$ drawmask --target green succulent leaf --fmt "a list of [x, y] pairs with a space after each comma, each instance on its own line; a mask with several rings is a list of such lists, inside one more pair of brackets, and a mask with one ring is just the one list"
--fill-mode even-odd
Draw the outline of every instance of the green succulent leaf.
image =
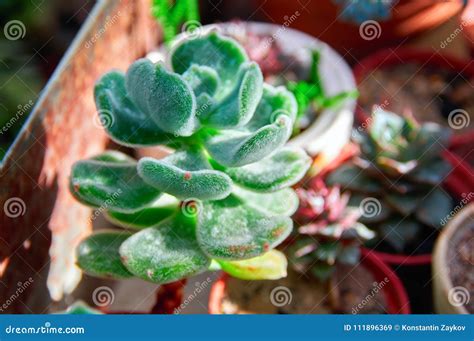
[[380, 239], [386, 242], [394, 248], [398, 253], [403, 253], [405, 248], [407, 244], [414, 242], [419, 235], [423, 227], [416, 221], [410, 218], [404, 219], [400, 217], [392, 217], [392, 218], [381, 224], [378, 231], [378, 235]]
[[249, 131], [255, 131], [266, 125], [273, 123], [275, 118], [280, 114], [283, 114], [287, 116], [291, 119], [292, 124], [294, 124], [298, 109], [294, 95], [283, 86], [275, 87], [264, 83], [263, 90], [263, 94], [261, 99], [252, 118], [246, 126]]
[[173, 140], [174, 136], [166, 133], [146, 114], [140, 110], [128, 96], [125, 84], [125, 78], [123, 74], [116, 71], [105, 74], [97, 83], [94, 91], [96, 107], [97, 107], [100, 121], [111, 138], [119, 144], [130, 146], [141, 146], [163, 144], [167, 143]]
[[382, 188], [380, 184], [376, 182], [369, 176], [363, 171], [358, 167], [347, 162], [338, 168], [328, 176], [327, 181], [328, 185], [340, 185], [344, 189], [352, 190], [360, 192], [371, 193], [378, 193]]
[[392, 192], [387, 194], [386, 194], [385, 198], [386, 202], [403, 216], [406, 216], [414, 212], [420, 202], [421, 198], [419, 195], [413, 193], [405, 194], [401, 194]]
[[64, 311], [59, 312], [56, 314], [70, 314], [74, 315], [93, 314], [103, 314], [100, 310], [94, 309], [87, 305], [85, 302], [81, 301], [76, 301]]
[[120, 248], [120, 253], [123, 263], [128, 270], [136, 276], [145, 280], [157, 283], [169, 283], [197, 274], [206, 270], [210, 264], [210, 260], [201, 250], [196, 240], [195, 231], [195, 219], [181, 214], [176, 214], [155, 227], [148, 228], [136, 233], [122, 244]]
[[147, 115], [147, 121], [152, 121], [164, 131], [168, 133], [183, 136], [190, 136], [196, 127], [197, 121], [195, 116], [196, 108], [196, 98], [191, 88], [180, 75], [167, 71], [164, 65], [159, 63], [155, 65], [147, 59], [140, 59], [132, 64], [128, 70], [126, 76], [126, 87], [131, 98], [140, 110]]
[[273, 215], [282, 216], [290, 216], [294, 214], [298, 208], [299, 204], [299, 200], [297, 195], [294, 190], [290, 188], [286, 188], [270, 193], [262, 193], [250, 191], [236, 186], [233, 192], [234, 194], [242, 199], [249, 205], [253, 206], [258, 209], [263, 211], [267, 214], [273, 216]]
[[105, 214], [106, 219], [118, 226], [126, 228], [141, 229], [153, 226], [155, 226], [178, 211], [179, 207], [179, 202], [175, 197], [165, 194], [164, 194], [154, 203], [150, 206], [132, 213], [126, 213], [111, 211], [107, 211]]
[[210, 67], [215, 70], [221, 79], [223, 87], [227, 87], [236, 76], [236, 72], [242, 63], [248, 59], [244, 49], [234, 40], [220, 35], [215, 32], [211, 32], [201, 37], [197, 37], [193, 39], [185, 39], [174, 48], [171, 54], [171, 64], [175, 72], [182, 74], [188, 70], [193, 64]]
[[202, 200], [211, 200], [222, 199], [229, 195], [232, 189], [232, 181], [226, 174], [216, 170], [213, 170], [201, 150], [189, 150], [185, 151], [179, 151], [163, 159], [158, 160], [148, 157], [143, 158], [139, 161], [138, 168], [138, 172], [145, 182], [161, 191], [165, 192], [182, 199], [196, 198]]
[[147, 185], [138, 175], [135, 161], [117, 152], [115, 153], [107, 153], [91, 159], [76, 162], [73, 166], [70, 178], [70, 184], [71, 192], [78, 200], [87, 205], [95, 207], [101, 207], [119, 212], [128, 213], [134, 212], [146, 207], [158, 199], [161, 192]]
[[235, 260], [241, 260], [256, 257], [270, 250], [280, 243], [288, 236], [292, 229], [292, 220], [285, 216], [271, 216], [247, 203], [234, 195], [231, 195], [224, 200], [204, 202], [202, 210], [198, 217], [197, 238], [200, 245], [204, 252], [214, 259]]
[[190, 85], [193, 90], [196, 97], [198, 97], [203, 94], [206, 94], [210, 96], [213, 96], [217, 90], [220, 84], [219, 76], [215, 70], [211, 68], [206, 66], [192, 65], [183, 75], [183, 79]]
[[424, 183], [422, 184], [438, 185], [443, 182], [443, 181], [448, 174], [452, 168], [450, 164], [444, 160], [440, 158], [432, 162], [426, 163], [428, 164], [423, 164], [410, 174], [410, 179], [417, 182]]
[[287, 260], [285, 256], [282, 252], [276, 250], [272, 250], [260, 256], [246, 260], [236, 261], [229, 261], [217, 260], [222, 270], [234, 277], [245, 280], [275, 280], [286, 277], [287, 273]]
[[94, 234], [81, 241], [76, 251], [77, 265], [88, 274], [99, 277], [126, 278], [134, 276], [123, 266], [120, 258], [119, 249], [120, 245], [132, 234], [126, 232], [106, 231], [102, 231]]
[[226, 128], [237, 127], [245, 125], [252, 117], [262, 96], [262, 92], [263, 76], [257, 64], [253, 62], [249, 62], [241, 65], [240, 69], [237, 76], [237, 80], [232, 90], [220, 101], [216, 103], [215, 107], [203, 121], [206, 125], [218, 128]]
[[242, 167], [230, 168], [225, 169], [225, 173], [229, 175], [234, 182], [246, 188], [257, 191], [268, 192], [272, 192], [295, 184], [305, 175], [311, 164], [311, 158], [301, 149], [288, 147], [284, 147], [272, 155], [262, 160]]
[[422, 200], [415, 213], [416, 217], [422, 222], [427, 225], [436, 228], [441, 228], [443, 219], [445, 219], [451, 212], [453, 205], [451, 197], [441, 188], [435, 188], [425, 197]]
[[258, 161], [274, 152], [285, 144], [290, 135], [292, 127], [290, 117], [281, 115], [276, 118], [275, 123], [265, 126], [255, 132], [251, 133], [240, 131], [231, 131], [229, 130], [207, 138], [205, 144], [209, 153], [219, 164], [229, 167], [238, 167]]

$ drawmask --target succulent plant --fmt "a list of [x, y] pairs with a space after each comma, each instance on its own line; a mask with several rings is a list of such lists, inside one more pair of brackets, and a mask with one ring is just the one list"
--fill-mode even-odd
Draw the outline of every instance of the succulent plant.
[[448, 214], [452, 207], [452, 201], [449, 195], [439, 186], [450, 170], [450, 165], [440, 156], [447, 143], [450, 135], [448, 130], [434, 123], [419, 124], [409, 113], [401, 116], [376, 107], [370, 120], [370, 125], [367, 132], [355, 131], [354, 140], [360, 146], [360, 154], [341, 166], [327, 178], [330, 184], [338, 184], [353, 193], [351, 204], [360, 204], [363, 214], [360, 220], [375, 229], [379, 238], [389, 244], [397, 252], [406, 252], [407, 247], [415, 246], [417, 238], [428, 228], [441, 228], [441, 220]]
[[249, 61], [243, 49], [233, 40], [212, 31], [198, 37], [179, 41], [169, 54], [170, 71], [164, 64], [154, 64], [144, 59], [134, 62], [125, 74], [114, 70], [106, 74], [96, 83], [95, 99], [101, 121], [111, 138], [119, 144], [131, 147], [165, 145], [174, 149], [172, 154], [162, 159], [145, 157], [137, 161], [121, 153], [110, 151], [75, 164], [70, 178], [70, 190], [81, 203], [106, 210], [105, 217], [128, 230], [122, 232], [108, 231], [95, 233], [80, 243], [77, 251], [78, 265], [89, 274], [122, 278], [134, 276], [156, 283], [169, 283], [207, 270], [212, 265], [241, 278], [277, 278], [286, 275], [286, 260], [274, 248], [284, 240], [292, 230], [291, 216], [298, 206], [297, 196], [290, 187], [301, 179], [309, 167], [310, 159], [303, 150], [283, 146], [290, 136], [298, 107], [293, 95], [283, 87], [275, 88], [264, 83], [258, 65]]
[[320, 177], [316, 177], [310, 181], [307, 189], [299, 188], [296, 191], [300, 200], [300, 207], [295, 215], [295, 221], [300, 225], [297, 232], [294, 243], [291, 247], [291, 256], [292, 264], [296, 270], [304, 273], [309, 272], [319, 279], [324, 281], [328, 279], [334, 271], [337, 263], [355, 265], [359, 260], [361, 243], [373, 238], [375, 233], [358, 221], [361, 211], [356, 207], [348, 206], [350, 193], [341, 193], [339, 186], [327, 187]]

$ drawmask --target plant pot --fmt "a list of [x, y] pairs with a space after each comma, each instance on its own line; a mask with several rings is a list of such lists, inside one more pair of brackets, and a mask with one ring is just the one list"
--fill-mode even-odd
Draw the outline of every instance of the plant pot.
[[[468, 60], [463, 60], [447, 55], [443, 55], [430, 51], [411, 48], [397, 48], [396, 53], [389, 49], [377, 52], [360, 61], [353, 70], [356, 81], [359, 86], [364, 83], [373, 72], [377, 70], [389, 69], [409, 63], [413, 63], [421, 65], [425, 68], [429, 67], [439, 70], [445, 70], [454, 74], [461, 74], [465, 80], [474, 79], [474, 65]], [[457, 112], [459, 116], [456, 119], [456, 115], [444, 117], [434, 117], [439, 123], [444, 124], [451, 128], [453, 135], [450, 146], [450, 150], [458, 153], [462, 159], [466, 159], [474, 168], [474, 157], [470, 155], [472, 150], [468, 147], [474, 142], [474, 117], [468, 115], [474, 115], [470, 110], [459, 111], [460, 108], [450, 108], [449, 112]], [[405, 102], [398, 102], [394, 101], [390, 98], [380, 98], [378, 103], [372, 103], [375, 105], [379, 105], [384, 109], [400, 112], [405, 109]], [[362, 99], [356, 109], [356, 120], [359, 124], [363, 125], [370, 121], [367, 106], [372, 105], [370, 102], [364, 103]], [[361, 88], [361, 94], [360, 98], [363, 99], [365, 94]], [[412, 75], [407, 75], [407, 82], [412, 79]], [[470, 168], [471, 175], [474, 170]], [[417, 117], [417, 112], [412, 113]], [[426, 106], [431, 105], [432, 100]], [[422, 103], [422, 107], [426, 104]]]
[[[381, 283], [387, 283], [381, 288], [386, 304], [388, 313], [393, 314], [410, 314], [410, 304], [407, 295], [403, 286], [399, 279], [393, 271], [379, 258], [373, 252], [366, 250], [362, 250], [360, 264], [372, 274], [376, 282]], [[229, 279], [228, 275], [223, 275], [218, 281], [213, 284], [209, 299], [209, 314], [222, 314], [222, 303], [226, 295], [227, 286]], [[272, 283], [277, 289], [279, 285], [277, 280]], [[314, 302], [315, 306], [322, 302]], [[279, 298], [275, 296], [275, 301]], [[353, 310], [352, 313], [358, 312]]]
[[297, 19], [290, 23], [292, 27], [315, 36], [331, 45], [342, 54], [349, 55], [354, 58], [360, 58], [380, 48], [401, 44], [409, 38], [439, 26], [460, 12], [465, 4], [464, 1], [435, 2], [428, 0], [415, 1], [409, 0], [397, 0], [387, 18], [371, 17], [372, 22], [362, 19], [362, 25], [344, 20], [341, 15], [343, 11], [342, 5], [336, 3], [336, 1], [328, 0], [308, 1], [304, 3], [281, 0], [266, 1], [262, 0], [254, 0], [256, 10], [263, 20], [269, 20], [281, 24], [289, 23], [288, 17], [295, 13], [299, 14]]
[[77, 203], [69, 192], [69, 173], [73, 162], [100, 152], [106, 148], [108, 140], [103, 130], [97, 122], [97, 115], [92, 95], [95, 82], [100, 75], [112, 68], [125, 70], [128, 65], [151, 48], [150, 42], [157, 41], [158, 30], [149, 13], [149, 3], [145, 1], [100, 1], [93, 10], [43, 91], [31, 114], [7, 153], [0, 167], [0, 201], [4, 208], [0, 213], [0, 271], [3, 284], [0, 288], [0, 297], [7, 299], [18, 291], [17, 283], [24, 283], [31, 277], [33, 282], [17, 299], [12, 301], [3, 312], [46, 312], [52, 299], [59, 300], [65, 292], [71, 292], [78, 282], [81, 275], [74, 263], [74, 247], [92, 229], [91, 210]]
[[[472, 275], [472, 241], [471, 244], [471, 248], [467, 248], [464, 253], [470, 254], [470, 261], [464, 261], [464, 268], [456, 269], [456, 265], [460, 265], [460, 263], [455, 264], [454, 259], [459, 261], [460, 253], [458, 247], [461, 242], [466, 242], [466, 246], [470, 247], [466, 240], [472, 240], [474, 228], [473, 224], [474, 220], [474, 204], [471, 203], [460, 211], [448, 224], [439, 237], [436, 244], [434, 252], [432, 269], [433, 273], [433, 292], [434, 304], [436, 312], [440, 314], [465, 314], [474, 313], [473, 297], [474, 293], [473, 281], [453, 283], [453, 272], [461, 273], [465, 276]], [[470, 312], [466, 307], [470, 302]]]

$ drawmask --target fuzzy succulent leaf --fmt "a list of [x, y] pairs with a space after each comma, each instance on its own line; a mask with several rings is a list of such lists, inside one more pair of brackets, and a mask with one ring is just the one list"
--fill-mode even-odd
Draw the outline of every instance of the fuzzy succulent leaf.
[[187, 151], [179, 151], [163, 159], [158, 160], [148, 157], [142, 158], [138, 164], [138, 172], [145, 182], [161, 191], [165, 192], [182, 199], [196, 198], [202, 200], [213, 200], [222, 199], [229, 195], [232, 189], [232, 180], [226, 174], [216, 170], [213, 170], [201, 150], [189, 150]]
[[211, 68], [206, 66], [192, 65], [183, 75], [183, 79], [190, 85], [193, 90], [195, 95], [197, 98], [203, 94], [206, 94], [210, 96], [213, 96], [217, 90], [220, 84], [219, 77], [216, 71]]
[[229, 131], [222, 132], [214, 136], [209, 136], [206, 140], [206, 148], [211, 156], [219, 163], [224, 166], [231, 167], [237, 167], [253, 163], [265, 157], [273, 152], [283, 146], [290, 136], [292, 125], [290, 118], [284, 115], [281, 115], [276, 118], [275, 123], [265, 126], [255, 132], [250, 133], [239, 131]]
[[437, 229], [442, 227], [441, 223], [443, 219], [447, 217], [450, 213], [452, 209], [452, 200], [450, 196], [443, 190], [439, 188], [434, 188], [428, 195], [422, 199], [420, 204], [417, 208], [415, 214], [418, 220], [429, 226], [433, 227]]
[[174, 216], [167, 219], [157, 226], [145, 229], [136, 233], [125, 241], [120, 248], [120, 253], [123, 263], [128, 270], [136, 276], [145, 280], [157, 283], [169, 283], [197, 274], [206, 270], [210, 264], [210, 260], [201, 250], [196, 240], [195, 231], [195, 220], [178, 213]]
[[272, 250], [262, 255], [251, 259], [236, 261], [229, 261], [217, 260], [218, 263], [223, 271], [234, 277], [245, 280], [277, 280], [286, 277], [287, 273], [287, 260], [284, 254], [277, 250]]
[[179, 207], [179, 202], [175, 197], [165, 194], [164, 194], [154, 203], [150, 206], [132, 213], [126, 213], [111, 211], [104, 212], [106, 219], [116, 225], [126, 228], [141, 229], [153, 226], [155, 226], [178, 211]]
[[280, 243], [288, 236], [292, 229], [292, 220], [286, 216], [271, 216], [260, 210], [254, 207], [249, 205], [243, 200], [233, 195], [231, 195], [225, 199], [217, 201], [212, 201], [204, 202], [201, 212], [198, 216], [197, 237], [199, 244], [206, 254], [214, 259], [235, 260], [241, 260], [256, 257], [270, 250]]
[[166, 133], [146, 114], [140, 110], [128, 96], [125, 84], [125, 78], [123, 74], [115, 70], [104, 75], [97, 83], [94, 91], [96, 107], [98, 109], [100, 121], [111, 138], [118, 143], [129, 146], [141, 146], [161, 144], [165, 144], [173, 140], [174, 136]]
[[71, 192], [78, 200], [87, 205], [95, 207], [102, 207], [119, 212], [130, 213], [146, 207], [155, 201], [161, 194], [161, 192], [151, 187], [142, 180], [138, 175], [136, 167], [136, 162], [120, 153], [116, 152], [114, 153], [107, 153], [91, 159], [79, 161], [74, 164], [72, 170], [70, 177], [70, 184]]
[[217, 128], [226, 129], [245, 125], [253, 116], [262, 96], [263, 76], [257, 64], [252, 62], [248, 62], [241, 65], [236, 81], [231, 91], [221, 100], [215, 104], [215, 108], [205, 117], [203, 121], [206, 125]]
[[165, 132], [181, 136], [187, 136], [191, 135], [195, 128], [197, 123], [195, 115], [196, 111], [196, 99], [194, 93], [189, 85], [180, 75], [167, 71], [163, 64], [154, 64], [147, 59], [139, 59], [130, 66], [126, 74], [126, 87], [130, 97], [141, 111], [147, 115], [147, 119], [153, 121]]
[[298, 208], [299, 202], [298, 197], [293, 189], [289, 188], [285, 188], [271, 193], [260, 193], [243, 189], [244, 188], [235, 187], [233, 193], [247, 203], [247, 204], [255, 207], [269, 215], [286, 216], [290, 216], [294, 214]]
[[117, 278], [126, 278], [134, 276], [124, 267], [121, 261], [119, 251], [120, 245], [132, 235], [126, 232], [106, 231], [100, 231], [82, 240], [76, 250], [77, 265], [88, 274], [95, 276]]
[[215, 32], [211, 32], [201, 37], [197, 37], [193, 39], [185, 39], [172, 50], [171, 57], [171, 64], [175, 72], [182, 74], [188, 70], [193, 65], [207, 66], [215, 70], [220, 77], [223, 87], [229, 86], [241, 64], [248, 60], [247, 56], [243, 48], [234, 40], [220, 35]]
[[268, 192], [272, 192], [295, 184], [302, 178], [309, 168], [311, 163], [311, 158], [305, 152], [300, 149], [287, 147], [281, 149], [274, 154], [262, 160], [245, 166], [225, 169], [225, 173], [229, 175], [233, 181], [241, 186], [255, 191]]

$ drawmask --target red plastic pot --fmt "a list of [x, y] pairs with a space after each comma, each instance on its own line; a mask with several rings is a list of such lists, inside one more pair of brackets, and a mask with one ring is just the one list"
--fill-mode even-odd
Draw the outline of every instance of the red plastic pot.
[[[382, 288], [387, 304], [387, 309], [389, 314], [410, 314], [411, 310], [407, 294], [403, 285], [397, 275], [377, 256], [375, 252], [365, 249], [361, 249], [361, 265], [363, 266], [371, 272], [377, 282], [384, 281], [387, 277], [388, 283]], [[225, 294], [227, 282], [229, 276], [227, 274], [223, 274], [212, 286], [209, 298], [209, 314], [221, 314], [221, 304]]]

